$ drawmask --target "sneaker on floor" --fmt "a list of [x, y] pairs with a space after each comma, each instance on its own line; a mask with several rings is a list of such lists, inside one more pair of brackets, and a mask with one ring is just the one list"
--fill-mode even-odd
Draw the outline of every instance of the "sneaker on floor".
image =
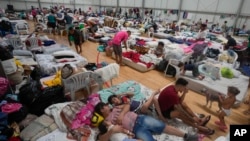
[[198, 141], [199, 137], [198, 134], [193, 134], [195, 135], [189, 134], [187, 134], [187, 137], [183, 140], [186, 141]]

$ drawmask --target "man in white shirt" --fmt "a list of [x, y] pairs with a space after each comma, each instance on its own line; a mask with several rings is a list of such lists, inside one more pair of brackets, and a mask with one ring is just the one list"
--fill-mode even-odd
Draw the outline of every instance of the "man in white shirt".
[[206, 27], [207, 29], [207, 25], [205, 24], [201, 24], [200, 29], [197, 35], [196, 40], [203, 41], [205, 40], [207, 34]]

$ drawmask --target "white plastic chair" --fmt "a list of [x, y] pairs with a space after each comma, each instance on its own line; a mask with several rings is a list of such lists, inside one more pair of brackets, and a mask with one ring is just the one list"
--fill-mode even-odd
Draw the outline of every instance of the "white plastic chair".
[[[235, 68], [239, 67], [237, 60], [238, 58], [238, 54], [237, 53], [233, 51], [234, 55], [233, 54], [234, 57], [232, 63], [231, 63], [233, 68]], [[222, 53], [218, 55], [218, 60], [220, 58], [222, 54], [227, 54], [227, 51], [223, 51]], [[229, 62], [229, 64], [230, 64], [230, 63]]]
[[99, 89], [102, 89], [103, 82], [101, 76], [92, 72], [88, 71], [90, 72], [83, 72], [75, 74], [64, 80], [63, 81], [66, 90], [68, 89], [70, 92], [71, 100], [74, 101], [75, 99], [75, 92], [81, 89], [86, 88], [88, 94], [90, 94], [90, 88], [91, 80], [94, 79], [94, 81], [98, 83], [99, 87]]
[[13, 46], [15, 50], [19, 49], [23, 49], [25, 46], [26, 45], [22, 43], [20, 36], [15, 36], [8, 38], [8, 40], [9, 44]]
[[30, 46], [26, 48], [29, 50], [32, 51], [41, 51], [42, 50], [42, 46], [39, 46], [39, 39], [36, 37], [31, 37], [26, 40], [30, 43]]
[[29, 34], [29, 32], [28, 25], [24, 23], [19, 23], [15, 25], [15, 28], [18, 35], [23, 34]]
[[168, 62], [168, 64], [164, 72], [164, 73], [167, 77], [171, 77], [171, 76], [166, 74], [168, 69], [169, 69], [170, 66], [174, 67], [176, 71], [175, 78], [178, 78], [180, 74], [180, 67], [179, 69], [178, 64], [181, 62], [179, 60], [175, 59], [170, 59]]

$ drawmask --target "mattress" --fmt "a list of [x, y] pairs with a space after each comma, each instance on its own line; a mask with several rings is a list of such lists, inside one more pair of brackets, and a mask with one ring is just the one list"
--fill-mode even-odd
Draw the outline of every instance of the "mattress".
[[174, 37], [170, 34], [168, 34], [161, 32], [157, 32], [159, 33], [154, 33], [153, 36], [160, 39], [166, 39], [172, 37]]
[[220, 80], [213, 80], [209, 77], [206, 77], [201, 81], [193, 78], [192, 73], [191, 71], [187, 71], [185, 74], [185, 76], [178, 76], [185, 78], [189, 83], [188, 85], [189, 89], [190, 89], [196, 92], [201, 93], [201, 90], [205, 88], [206, 89], [210, 92], [213, 93], [220, 93], [226, 95], [228, 86], [233, 86], [237, 87], [240, 91], [240, 92], [236, 97], [236, 98], [238, 102], [242, 102], [247, 94], [249, 82], [249, 77], [242, 75], [241, 75], [237, 78], [228, 79], [223, 77], [220, 77]]
[[77, 61], [71, 62], [60, 63], [56, 63], [54, 60], [54, 57], [50, 54], [36, 54], [36, 56], [35, 57], [37, 62], [40, 67], [43, 74], [46, 75], [54, 75], [56, 72], [58, 70], [66, 64], [70, 64], [72, 67], [77, 68], [75, 67], [80, 67], [80, 68], [85, 66], [88, 63], [86, 58], [83, 57], [75, 53], [75, 56]]
[[50, 46], [44, 47], [43, 48], [43, 53], [46, 54], [51, 54], [57, 51], [68, 50], [72, 50], [66, 46], [59, 44], [55, 44]]
[[[122, 62], [128, 66], [138, 71], [142, 72], [146, 72], [151, 70], [155, 68], [155, 65], [152, 65], [152, 66], [148, 68], [145, 64], [139, 62], [137, 63], [133, 62], [131, 59], [124, 57], [122, 57]], [[115, 58], [114, 52], [112, 55], [112, 58]]]

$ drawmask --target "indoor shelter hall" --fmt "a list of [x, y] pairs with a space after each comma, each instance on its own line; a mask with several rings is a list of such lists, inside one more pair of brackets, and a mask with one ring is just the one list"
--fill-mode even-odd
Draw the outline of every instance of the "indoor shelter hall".
[[250, 125], [250, 78], [250, 9], [249, 11], [250, 1], [244, 0], [120, 0], [1, 0], [0, 5], [0, 122], [0, 140], [9, 141], [126, 141], [230, 141], [230, 125]]

